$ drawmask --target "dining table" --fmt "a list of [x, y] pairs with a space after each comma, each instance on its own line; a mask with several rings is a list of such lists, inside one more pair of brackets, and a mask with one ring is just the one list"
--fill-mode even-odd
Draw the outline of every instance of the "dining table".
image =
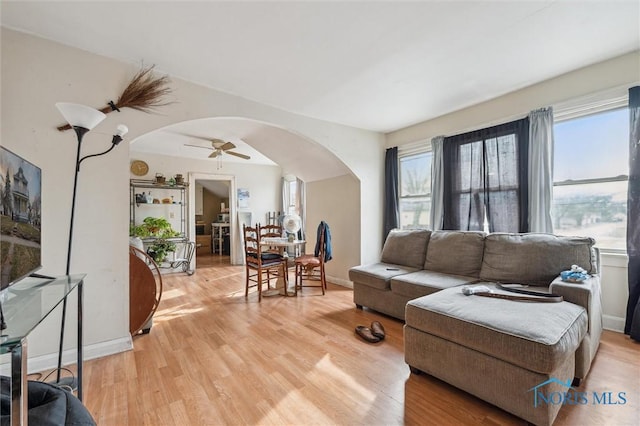
[[[288, 275], [288, 257], [289, 257], [288, 253], [285, 249], [290, 248], [294, 248], [294, 259], [298, 254], [299, 249], [307, 242], [304, 240], [274, 237], [266, 237], [261, 239], [259, 243], [261, 247], [261, 250], [267, 248], [277, 248], [283, 257], [287, 258], [287, 264], [286, 269]], [[290, 285], [285, 285], [284, 277], [277, 277], [275, 289], [270, 289], [262, 292], [262, 296], [273, 296], [278, 295], [287, 296], [291, 296], [295, 294], [295, 289]]]

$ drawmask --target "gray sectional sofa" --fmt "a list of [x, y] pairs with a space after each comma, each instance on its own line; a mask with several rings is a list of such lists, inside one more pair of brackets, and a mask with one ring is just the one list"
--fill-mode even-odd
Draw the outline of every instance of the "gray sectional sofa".
[[[394, 230], [388, 236], [383, 248], [380, 262], [351, 268], [349, 274], [354, 286], [354, 302], [359, 308], [367, 307], [405, 321], [404, 331], [405, 359], [414, 373], [426, 372], [504, 409], [534, 424], [552, 424], [561, 406], [556, 404], [537, 404], [538, 385], [550, 392], [565, 392], [562, 384], [574, 379], [574, 385], [586, 377], [598, 347], [602, 330], [599, 254], [591, 238], [530, 233], [516, 234], [461, 231]], [[460, 288], [466, 284], [479, 285], [478, 281], [491, 287], [493, 292], [502, 293], [493, 283], [523, 284], [564, 296], [562, 303], [531, 303], [464, 295]], [[589, 278], [581, 283], [565, 283], [558, 276], [573, 265], [579, 265], [589, 273]]]

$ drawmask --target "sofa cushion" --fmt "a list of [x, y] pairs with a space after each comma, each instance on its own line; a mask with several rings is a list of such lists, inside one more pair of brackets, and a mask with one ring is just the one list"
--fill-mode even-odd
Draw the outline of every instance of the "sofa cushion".
[[528, 303], [502, 299], [463, 295], [460, 288], [448, 288], [430, 295], [409, 301], [406, 307], [405, 325], [456, 343], [535, 372], [544, 373], [552, 372], [569, 356], [573, 355], [587, 332], [587, 314], [584, 308], [568, 302], [552, 303]]
[[350, 268], [349, 273], [349, 278], [352, 282], [361, 284], [381, 290], [390, 290], [390, 285], [389, 280], [393, 277], [398, 275], [405, 274], [417, 271], [417, 268], [411, 268], [401, 265], [385, 263], [375, 263], [373, 264], [363, 265]]
[[416, 298], [424, 296], [446, 288], [462, 285], [478, 279], [475, 277], [467, 277], [458, 275], [446, 274], [425, 270], [421, 270], [412, 273], [400, 275], [391, 278], [390, 285], [392, 292], [411, 298]]
[[481, 268], [483, 256], [485, 233], [476, 231], [432, 231], [424, 264], [424, 269], [443, 273], [447, 273], [466, 276], [478, 277]]
[[597, 262], [594, 248], [595, 240], [587, 237], [568, 237], [537, 233], [518, 234], [500, 233], [492, 233], [485, 238], [485, 249], [480, 278], [487, 281], [512, 282], [533, 285], [549, 285], [559, 275], [561, 271], [570, 269], [573, 264], [579, 265], [591, 273], [597, 273]]
[[420, 269], [423, 265], [431, 231], [427, 230], [403, 230], [395, 229], [390, 231], [386, 239], [381, 256], [381, 262], [390, 264], [405, 265], [409, 267]]

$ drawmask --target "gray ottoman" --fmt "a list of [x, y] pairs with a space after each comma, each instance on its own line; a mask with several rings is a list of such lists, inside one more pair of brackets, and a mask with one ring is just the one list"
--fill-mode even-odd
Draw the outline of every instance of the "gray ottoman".
[[405, 360], [414, 373], [425, 372], [503, 409], [536, 425], [551, 425], [563, 404], [546, 403], [535, 395], [567, 391], [566, 384], [574, 379], [575, 353], [587, 331], [587, 314], [584, 308], [567, 302], [555, 303], [531, 303], [484, 297], [463, 295], [460, 287], [448, 289], [410, 301], [406, 307], [404, 332]]

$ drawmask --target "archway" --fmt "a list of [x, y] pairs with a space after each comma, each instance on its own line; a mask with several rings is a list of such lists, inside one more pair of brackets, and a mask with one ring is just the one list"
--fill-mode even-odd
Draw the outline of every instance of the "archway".
[[[146, 152], [179, 157], [205, 159], [208, 153], [187, 147], [184, 145], [199, 143], [206, 145], [205, 141], [199, 140], [188, 135], [228, 141], [240, 146], [244, 143], [262, 155], [257, 162], [263, 165], [267, 159], [281, 167], [284, 174], [292, 174], [307, 182], [331, 178], [352, 173], [349, 167], [337, 156], [322, 145], [294, 131], [272, 124], [252, 119], [239, 117], [213, 117], [180, 122], [157, 129], [140, 136], [131, 142], [131, 151]], [[243, 161], [233, 157], [224, 157], [224, 161]]]
[[[334, 281], [346, 283], [348, 267], [360, 263], [361, 195], [360, 181], [344, 162], [326, 147], [302, 135], [279, 126], [252, 119], [235, 117], [216, 117], [188, 121], [172, 124], [140, 136], [131, 142], [131, 157], [153, 154], [167, 156], [165, 164], [177, 162], [190, 168], [183, 172], [200, 174], [239, 175], [242, 182], [242, 173], [260, 173], [269, 166], [278, 167], [278, 182], [269, 181], [280, 193], [280, 179], [285, 175], [294, 175], [303, 180], [311, 190], [306, 193], [312, 198], [306, 205], [314, 210], [308, 213], [307, 233], [313, 249], [317, 222], [321, 220], [329, 221], [333, 230], [342, 236], [349, 236], [348, 240], [339, 238], [335, 240], [336, 261], [328, 265], [328, 275], [334, 277]], [[206, 150], [200, 149], [212, 146], [206, 141], [215, 138], [236, 144], [235, 152], [250, 155], [251, 161], [223, 154], [221, 167], [217, 159], [208, 159], [212, 149]], [[261, 221], [265, 208], [252, 204], [254, 221]], [[277, 203], [273, 201], [268, 210], [280, 210], [280, 195], [277, 195]], [[195, 235], [195, 222], [189, 223], [189, 236]], [[236, 248], [241, 246], [237, 237], [232, 239]], [[238, 262], [237, 249], [231, 263]], [[184, 161], [192, 161], [192, 165], [186, 166]], [[231, 224], [232, 231], [237, 231], [236, 227]], [[197, 145], [202, 148], [195, 148], [188, 145]], [[252, 164], [257, 168], [249, 170]], [[232, 222], [237, 218], [232, 214]], [[265, 181], [271, 180], [267, 175]], [[244, 187], [240, 182], [238, 188]]]

